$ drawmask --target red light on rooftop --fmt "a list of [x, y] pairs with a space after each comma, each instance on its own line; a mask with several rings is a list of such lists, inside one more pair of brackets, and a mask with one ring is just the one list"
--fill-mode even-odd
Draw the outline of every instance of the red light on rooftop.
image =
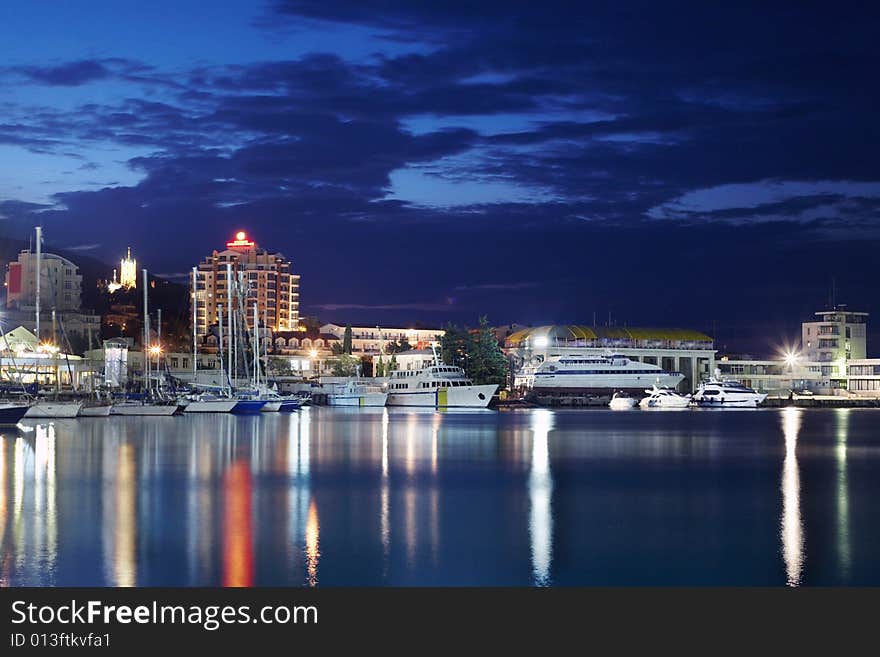
[[253, 241], [248, 240], [245, 231], [238, 231], [235, 235], [235, 239], [227, 242], [226, 244], [227, 248], [250, 248], [256, 245]]

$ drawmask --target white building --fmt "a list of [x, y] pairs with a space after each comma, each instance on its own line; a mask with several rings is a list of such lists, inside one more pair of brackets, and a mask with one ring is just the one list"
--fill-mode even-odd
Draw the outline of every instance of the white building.
[[[406, 340], [413, 349], [422, 349], [428, 347], [433, 343], [439, 343], [445, 331], [441, 329], [431, 328], [399, 328], [374, 326], [370, 327], [352, 326], [352, 353], [366, 355], [377, 354], [384, 349], [388, 342]], [[327, 324], [320, 327], [320, 333], [336, 336], [340, 342], [343, 340], [346, 328], [345, 326], [333, 324]]]
[[788, 397], [792, 391], [807, 390], [815, 394], [830, 395], [844, 395], [848, 392], [859, 394], [872, 389], [873, 363], [880, 361], [866, 360], [867, 313], [848, 311], [845, 305], [838, 305], [834, 309], [816, 312], [817, 320], [802, 323], [802, 348], [789, 354], [780, 354], [779, 359], [759, 360], [743, 358], [720, 358], [717, 364], [722, 375], [740, 381], [746, 385], [774, 397]]
[[845, 305], [838, 305], [834, 309], [814, 313], [820, 319], [802, 324], [802, 344], [801, 355], [807, 361], [831, 362], [866, 358], [866, 326], [868, 313], [848, 311]]
[[[81, 295], [82, 277], [76, 264], [63, 257], [49, 253], [41, 253], [40, 304], [43, 309], [54, 309], [59, 312], [72, 311], [79, 311], [81, 307]], [[6, 307], [10, 309], [31, 309], [36, 307], [36, 254], [24, 249], [19, 255], [17, 261], [8, 264], [5, 280], [6, 292]]]
[[880, 359], [875, 358], [873, 359], [858, 359], [852, 360], [847, 363], [848, 391], [859, 396], [872, 397], [880, 397]]

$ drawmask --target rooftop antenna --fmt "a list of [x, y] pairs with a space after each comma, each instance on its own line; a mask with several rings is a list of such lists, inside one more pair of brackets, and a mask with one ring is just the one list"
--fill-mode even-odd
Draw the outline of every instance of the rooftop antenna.
[[832, 309], [836, 309], [836, 281], [835, 277], [832, 277], [832, 299], [831, 297], [832, 305]]

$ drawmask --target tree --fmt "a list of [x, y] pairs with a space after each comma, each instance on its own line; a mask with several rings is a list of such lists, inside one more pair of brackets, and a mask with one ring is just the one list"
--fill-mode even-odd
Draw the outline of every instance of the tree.
[[475, 336], [472, 340], [471, 364], [468, 373], [476, 384], [495, 384], [502, 386], [506, 383], [508, 363], [490, 327], [486, 316], [481, 316], [479, 320], [479, 327]]
[[387, 366], [386, 375], [390, 375], [391, 372], [397, 369], [397, 365], [396, 356], [392, 354]]
[[469, 357], [473, 349], [473, 341], [472, 337], [468, 331], [450, 323], [445, 328], [445, 332], [441, 339], [441, 357], [444, 364], [458, 366], [464, 368], [467, 372], [469, 361]]
[[375, 370], [375, 377], [382, 377], [386, 376], [386, 367], [382, 357], [381, 351], [379, 355]]
[[344, 332], [342, 347], [342, 353], [348, 355], [352, 355], [352, 329], [350, 325], [347, 325]]
[[401, 338], [399, 342], [397, 341], [391, 341], [386, 344], [385, 349], [386, 353], [391, 354], [401, 353], [412, 349], [412, 347], [406, 338]]
[[334, 355], [341, 355], [345, 354], [343, 345], [338, 342], [333, 342], [331, 346], [331, 353]]
[[357, 375], [360, 362], [359, 358], [349, 355], [343, 354], [333, 359], [332, 364], [332, 370], [333, 376], [344, 377], [352, 377]]
[[294, 375], [289, 358], [275, 357], [270, 356], [268, 360], [268, 374], [271, 376], [276, 376], [285, 377]]

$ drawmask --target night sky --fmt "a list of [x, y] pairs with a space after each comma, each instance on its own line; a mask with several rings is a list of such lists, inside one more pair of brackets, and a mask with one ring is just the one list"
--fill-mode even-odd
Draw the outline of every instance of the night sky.
[[[57, 2], [9, 2], [0, 25], [0, 236], [25, 238], [39, 221], [50, 244], [113, 263], [128, 245], [153, 274], [178, 278], [241, 227], [261, 245], [286, 253], [302, 276], [302, 313], [352, 323], [474, 322], [484, 312], [494, 324], [602, 323], [683, 327], [715, 332], [721, 347], [764, 354], [797, 337], [800, 321], [830, 303], [833, 281], [837, 301], [880, 317], [877, 258], [880, 253], [880, 11], [866, 3], [722, 3], [700, 2], [412, 2], [381, 0], [204, 3], [190, 0]], [[877, 329], [870, 329], [869, 355], [878, 355]]]

